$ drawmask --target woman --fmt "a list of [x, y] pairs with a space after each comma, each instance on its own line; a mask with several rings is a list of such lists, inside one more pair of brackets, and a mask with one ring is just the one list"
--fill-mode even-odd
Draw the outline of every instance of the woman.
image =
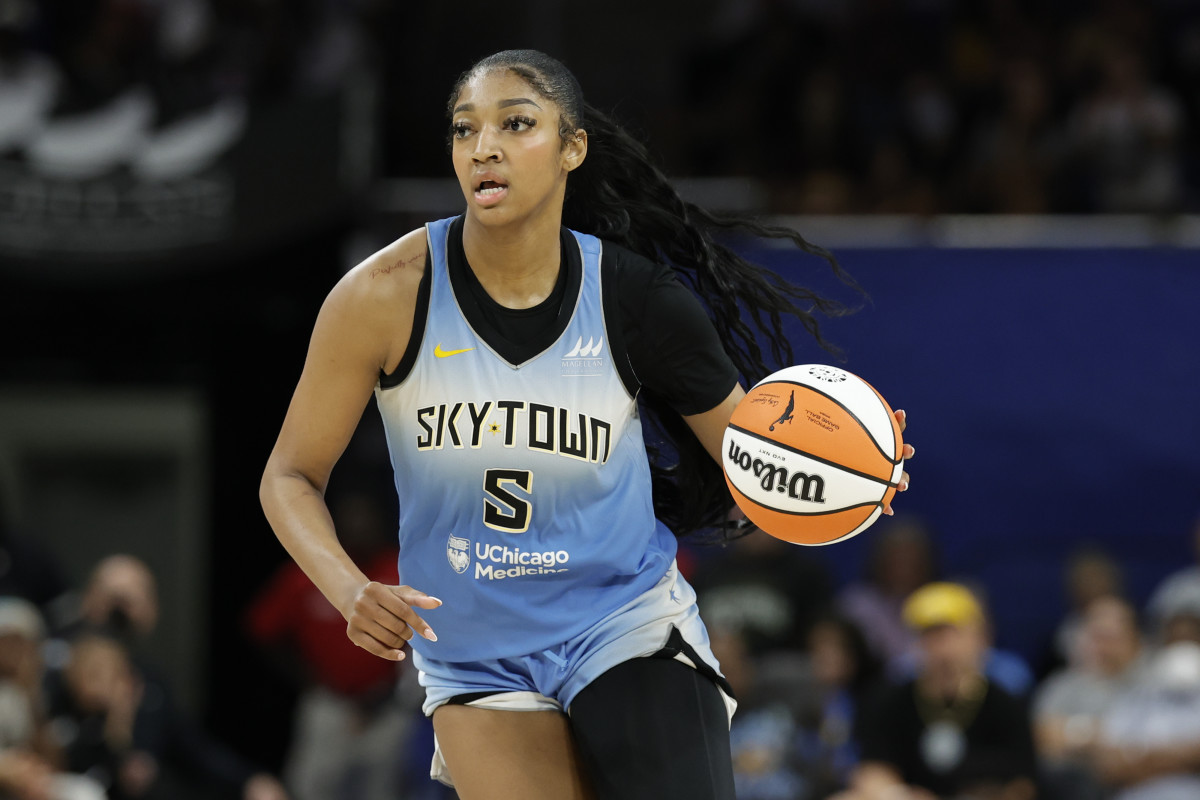
[[[437, 736], [433, 775], [454, 785], [462, 798], [733, 798], [727, 716], [732, 705], [695, 609], [694, 593], [674, 567], [675, 539], [660, 518], [682, 533], [716, 523], [730, 508], [717, 461], [724, 428], [743, 393], [738, 372], [753, 380], [767, 371], [755, 335], [766, 334], [776, 359], [786, 364], [792, 354], [780, 331], [780, 314], [795, 313], [815, 335], [817, 323], [796, 302], [832, 312], [836, 307], [749, 264], [712, 240], [712, 227], [740, 227], [763, 235], [787, 237], [816, 253], [793, 232], [716, 219], [681, 200], [635, 141], [583, 102], [578, 83], [560, 62], [535, 51], [506, 51], [482, 60], [460, 78], [451, 97], [452, 160], [468, 210], [402, 237], [347, 274], [331, 292], [318, 317], [307, 361], [260, 488], [264, 509], [283, 545], [347, 620], [350, 640], [378, 656], [399, 660], [409, 639]], [[401, 587], [370, 583], [340, 548], [321, 493], [373, 391], [384, 420], [400, 497]], [[659, 424], [675, 461], [671, 471], [656, 469], [655, 506], [639, 417], [638, 395]], [[726, 337], [723, 342], [701, 305], [674, 275], [679, 274], [704, 297]]]

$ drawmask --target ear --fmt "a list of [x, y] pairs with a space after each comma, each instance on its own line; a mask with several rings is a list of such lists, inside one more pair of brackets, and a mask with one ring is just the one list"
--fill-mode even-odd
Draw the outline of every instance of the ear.
[[574, 170], [585, 160], [587, 152], [587, 132], [581, 128], [575, 131], [574, 138], [568, 140], [565, 144], [562, 151], [563, 165], [568, 172]]

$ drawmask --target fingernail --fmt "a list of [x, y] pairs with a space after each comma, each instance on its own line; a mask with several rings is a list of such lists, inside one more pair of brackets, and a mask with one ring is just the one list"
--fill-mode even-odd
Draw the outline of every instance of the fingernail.
[[405, 656], [404, 652], [400, 650], [394, 651], [396, 655], [394, 660], [399, 661], [404, 660]]
[[438, 598], [433, 596], [429, 596], [429, 598], [437, 602], [439, 606], [444, 603]]
[[897, 416], [904, 417], [906, 418], [907, 415], [905, 410], [901, 409], [899, 409], [895, 412]]
[[907, 490], [909, 485], [907, 481], [900, 481], [897, 487], [899, 489], [897, 490], [902, 492]]
[[915, 456], [915, 447], [911, 445], [908, 445], [910, 449], [910, 453], [908, 457], [910, 458]]
[[889, 506], [882, 509], [884, 515], [893, 516], [894, 514], [893, 510]]
[[439, 640], [436, 635], [431, 629], [427, 627], [422, 633], [423, 637], [430, 641], [435, 642]]

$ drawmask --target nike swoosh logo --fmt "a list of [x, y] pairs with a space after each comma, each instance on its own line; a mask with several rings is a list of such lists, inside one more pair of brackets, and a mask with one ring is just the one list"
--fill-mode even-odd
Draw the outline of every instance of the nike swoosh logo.
[[471, 351], [475, 348], [466, 348], [446, 351], [442, 349], [442, 348], [439, 342], [435, 347], [434, 354], [437, 358], [443, 358]]

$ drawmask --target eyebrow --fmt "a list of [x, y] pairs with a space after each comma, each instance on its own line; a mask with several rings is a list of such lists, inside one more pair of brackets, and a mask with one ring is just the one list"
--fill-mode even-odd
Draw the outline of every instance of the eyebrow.
[[[540, 110], [542, 110], [538, 104], [529, 98], [512, 98], [499, 101], [496, 107], [501, 109], [516, 105], [525, 104], [532, 105]], [[474, 111], [474, 105], [470, 103], [465, 103], [456, 107], [453, 113]]]

